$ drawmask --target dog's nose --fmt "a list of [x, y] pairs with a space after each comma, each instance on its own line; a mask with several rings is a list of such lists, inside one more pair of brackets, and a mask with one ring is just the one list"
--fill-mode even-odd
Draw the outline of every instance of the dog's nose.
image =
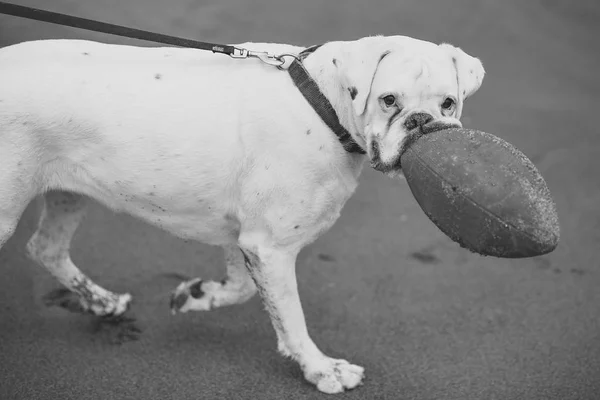
[[406, 119], [404, 124], [405, 128], [409, 131], [418, 127], [421, 127], [426, 124], [433, 120], [433, 116], [427, 113], [419, 112], [410, 115]]

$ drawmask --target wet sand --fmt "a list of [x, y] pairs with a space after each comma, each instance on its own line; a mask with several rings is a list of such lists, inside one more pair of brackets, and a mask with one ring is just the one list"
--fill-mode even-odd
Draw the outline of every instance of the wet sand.
[[[563, 234], [557, 251], [536, 259], [506, 260], [479, 257], [459, 248], [442, 234], [421, 211], [405, 183], [393, 181], [367, 168], [357, 191], [334, 228], [301, 253], [298, 264], [300, 291], [311, 335], [324, 352], [366, 366], [365, 385], [338, 398], [365, 399], [521, 399], [592, 400], [600, 397], [600, 263], [595, 253], [600, 239], [600, 137], [595, 119], [599, 109], [598, 49], [600, 3], [580, 0], [570, 5], [560, 1], [396, 1], [296, 2], [222, 0], [205, 1], [30, 0], [17, 2], [119, 24], [214, 42], [270, 41], [309, 45], [337, 39], [351, 39], [373, 34], [404, 34], [438, 42], [448, 41], [481, 58], [488, 72], [482, 88], [466, 105], [464, 125], [499, 135], [526, 153], [538, 166], [556, 199]], [[95, 325], [92, 319], [45, 306], [41, 298], [57, 285], [47, 272], [29, 262], [23, 248], [37, 223], [38, 203], [31, 203], [12, 239], [0, 252], [0, 399], [327, 399], [302, 379], [299, 367], [277, 355], [275, 335], [258, 298], [239, 306], [203, 313], [170, 316], [167, 297], [177, 282], [169, 273], [220, 279], [223, 271], [220, 249], [184, 242], [134, 219], [95, 205], [77, 234], [73, 248], [73, 260], [98, 283], [114, 291], [130, 291], [135, 297], [133, 313], [143, 331], [139, 340], [118, 345], [112, 343], [112, 329]], [[84, 38], [113, 43], [150, 44], [0, 15], [0, 46], [42, 38]]]

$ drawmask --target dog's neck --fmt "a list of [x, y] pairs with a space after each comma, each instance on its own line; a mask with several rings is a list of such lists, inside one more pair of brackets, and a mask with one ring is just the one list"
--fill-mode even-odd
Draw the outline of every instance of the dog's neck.
[[[345, 127], [362, 149], [366, 150], [366, 143], [364, 138], [362, 122], [358, 121], [354, 113], [348, 91], [344, 89], [340, 82], [339, 73], [334, 61], [339, 55], [342, 50], [340, 42], [331, 42], [321, 46], [305, 58], [303, 62], [306, 69], [312, 78], [317, 84], [323, 94], [330, 102], [337, 114], [341, 125]], [[365, 156], [360, 156], [361, 160], [364, 160]]]

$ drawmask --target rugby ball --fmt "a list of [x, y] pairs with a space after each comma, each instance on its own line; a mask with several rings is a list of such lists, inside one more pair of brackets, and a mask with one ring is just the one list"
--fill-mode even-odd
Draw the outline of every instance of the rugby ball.
[[446, 235], [461, 246], [482, 255], [506, 258], [521, 258], [539, 256], [553, 251], [558, 246], [560, 231], [556, 207], [545, 181], [534, 165], [523, 153], [507, 142], [491, 134], [475, 130], [459, 128], [452, 128], [424, 134], [406, 147], [401, 156], [401, 166], [407, 182], [416, 200], [429, 219]]

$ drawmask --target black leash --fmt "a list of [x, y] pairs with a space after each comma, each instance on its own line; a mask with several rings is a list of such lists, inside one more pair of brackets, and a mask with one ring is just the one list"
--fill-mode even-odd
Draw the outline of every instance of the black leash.
[[238, 58], [257, 57], [268, 63], [263, 57], [273, 60], [272, 65], [281, 66], [285, 62], [283, 59], [260, 52], [252, 52], [235, 46], [209, 43], [162, 34], [147, 31], [88, 19], [14, 4], [0, 1], [0, 13], [39, 21], [109, 34], [119, 36], [172, 45], [183, 47], [193, 48], [210, 51], [227, 55], [234, 58]]
[[[192, 48], [210, 51], [241, 59], [251, 57], [257, 58], [266, 63], [281, 69], [285, 62], [284, 56], [292, 56], [294, 60], [288, 69], [290, 76], [300, 91], [320, 117], [337, 136], [346, 151], [352, 153], [366, 154], [364, 150], [356, 143], [349, 132], [340, 124], [339, 119], [334, 109], [307, 72], [298, 56], [290, 54], [272, 55], [266, 52], [257, 52], [233, 46], [209, 43], [146, 31], [78, 17], [0, 1], [0, 13], [13, 16], [103, 33], [182, 47]], [[316, 50], [318, 45], [305, 50], [300, 56], [303, 58]]]

